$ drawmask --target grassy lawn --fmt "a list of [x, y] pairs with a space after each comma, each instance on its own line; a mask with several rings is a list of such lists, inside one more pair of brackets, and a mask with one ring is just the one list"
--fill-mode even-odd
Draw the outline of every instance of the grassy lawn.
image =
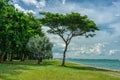
[[0, 64], [0, 80], [120, 80], [120, 72], [111, 71], [100, 69], [90, 67], [86, 66], [79, 65], [77, 64], [69, 63], [65, 64], [68, 65], [64, 67], [60, 66], [61, 62], [59, 61], [53, 60], [47, 61], [49, 60], [44, 60], [42, 64], [38, 65], [36, 61], [29, 61], [21, 62], [17, 61], [11, 62], [7, 62]]

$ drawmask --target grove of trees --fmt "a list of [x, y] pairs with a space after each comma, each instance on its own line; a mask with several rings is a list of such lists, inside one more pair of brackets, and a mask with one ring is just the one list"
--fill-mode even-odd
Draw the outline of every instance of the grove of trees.
[[[0, 9], [1, 7], [0, 12], [0, 62], [2, 62], [6, 60], [7, 59], [11, 61], [14, 59], [21, 59], [19, 60], [24, 61], [26, 57], [30, 58], [29, 57], [34, 54], [33, 52], [33, 54], [29, 54], [30, 52], [27, 48], [26, 50], [26, 46], [30, 38], [35, 36], [38, 35], [41, 37], [44, 37], [45, 35], [46, 34], [42, 31], [39, 19], [35, 17], [34, 17], [32, 13], [25, 13], [17, 10], [13, 5], [9, 4], [9, 1], [11, 0], [0, 0]], [[51, 48], [49, 50], [51, 49], [52, 51], [52, 45]], [[48, 39], [47, 37], [44, 38]], [[43, 43], [45, 42], [40, 42]], [[33, 55], [32, 57], [34, 57]]]

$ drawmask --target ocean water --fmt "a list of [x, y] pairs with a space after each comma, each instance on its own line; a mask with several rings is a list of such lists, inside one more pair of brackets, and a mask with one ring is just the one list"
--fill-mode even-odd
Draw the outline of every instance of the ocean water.
[[70, 62], [74, 62], [74, 63], [86, 65], [100, 68], [114, 70], [119, 70], [120, 72], [120, 60], [115, 60], [101, 59], [68, 59], [65, 61]]

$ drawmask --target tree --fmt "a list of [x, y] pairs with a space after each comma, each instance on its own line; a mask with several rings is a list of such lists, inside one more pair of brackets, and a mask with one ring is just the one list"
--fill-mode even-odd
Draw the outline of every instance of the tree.
[[37, 35], [38, 36], [32, 37], [30, 38], [27, 44], [26, 48], [32, 53], [33, 53], [38, 60], [38, 64], [40, 64], [41, 61], [42, 63], [42, 59], [45, 58], [51, 58], [52, 53], [52, 49], [53, 45], [49, 40], [48, 38], [44, 36], [45, 37], [41, 37]]
[[[12, 12], [13, 14], [14, 8], [12, 5], [8, 5], [9, 0], [0, 0], [0, 9], [1, 7], [0, 12], [0, 53], [1, 51], [0, 56], [0, 62], [2, 62], [5, 55], [6, 55], [6, 51], [7, 53], [10, 49], [9, 50], [11, 43], [9, 40], [9, 36], [8, 36], [10, 33], [10, 31], [8, 31], [10, 26], [11, 26], [11, 20], [9, 20], [11, 17]], [[8, 13], [9, 12], [11, 13]]]
[[99, 30], [95, 23], [86, 16], [82, 16], [78, 13], [72, 13], [63, 15], [65, 14], [61, 14], [55, 13], [45, 12], [40, 12], [40, 14], [44, 16], [41, 20], [42, 24], [49, 27], [50, 29], [49, 28], [48, 33], [51, 33], [59, 36], [60, 37], [61, 37], [65, 44], [65, 46], [63, 54], [62, 66], [66, 65], [65, 64], [66, 53], [68, 46], [70, 43], [72, 38], [79, 36], [92, 37], [96, 34], [93, 33], [97, 30]]
[[29, 38], [36, 35], [43, 36], [45, 35], [42, 31], [40, 23], [38, 18], [34, 17], [32, 13], [26, 13], [26, 14], [23, 12], [19, 11], [16, 9], [15, 8], [12, 4], [8, 4], [10, 3], [8, 2], [12, 0], [0, 0], [0, 9], [1, 7], [0, 12], [0, 62], [2, 62], [5, 57], [5, 55], [10, 55], [10, 60], [11, 62], [14, 56], [15, 58], [16, 54], [22, 62], [24, 59], [25, 54], [26, 56], [27, 49], [25, 48], [27, 43], [29, 40]]

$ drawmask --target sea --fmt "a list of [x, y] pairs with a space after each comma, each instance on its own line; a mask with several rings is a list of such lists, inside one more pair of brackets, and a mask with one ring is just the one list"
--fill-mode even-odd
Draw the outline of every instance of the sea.
[[94, 67], [105, 69], [111, 70], [115, 70], [120, 71], [120, 60], [116, 60], [102, 59], [66, 59], [67, 62], [71, 62], [79, 64], [81, 64]]

